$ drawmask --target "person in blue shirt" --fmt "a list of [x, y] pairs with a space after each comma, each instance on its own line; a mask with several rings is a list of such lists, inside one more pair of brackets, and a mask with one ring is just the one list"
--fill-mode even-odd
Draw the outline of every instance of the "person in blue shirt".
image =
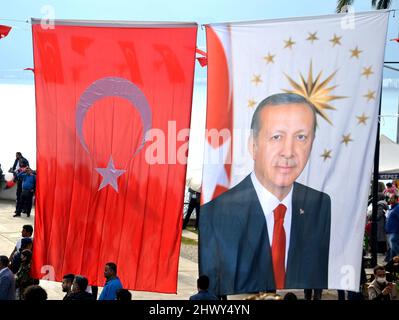
[[213, 294], [208, 291], [209, 285], [209, 277], [205, 275], [200, 275], [198, 279], [197, 278], [197, 283], [198, 293], [190, 297], [189, 300], [218, 300], [218, 298]]
[[30, 212], [31, 214], [33, 196], [35, 191], [36, 183], [36, 177], [31, 168], [27, 166], [25, 170], [18, 173], [17, 177], [22, 180], [21, 204], [21, 207], [17, 209], [16, 215], [14, 217], [21, 215], [21, 211], [27, 214], [27, 217], [30, 217]]
[[388, 255], [388, 261], [397, 255], [399, 255], [399, 212], [398, 197], [399, 196], [395, 195], [391, 197], [391, 209], [388, 214], [385, 227], [385, 231], [387, 235], [387, 241], [389, 246]]
[[99, 300], [116, 300], [117, 295], [116, 294], [118, 290], [123, 288], [122, 284], [120, 280], [117, 276], [117, 268], [116, 264], [112, 262], [109, 262], [105, 264], [104, 277], [106, 278], [106, 282], [104, 287], [100, 295]]

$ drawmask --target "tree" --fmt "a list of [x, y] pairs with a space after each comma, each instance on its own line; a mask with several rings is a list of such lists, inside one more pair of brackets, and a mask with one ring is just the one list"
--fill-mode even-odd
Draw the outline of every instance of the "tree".
[[[392, 0], [372, 0], [371, 3], [372, 7], [377, 9], [377, 10], [389, 8], [392, 2]], [[338, 0], [337, 2], [337, 6], [336, 11], [337, 13], [341, 12], [341, 11], [344, 6], [349, 6], [353, 4], [354, 0]]]

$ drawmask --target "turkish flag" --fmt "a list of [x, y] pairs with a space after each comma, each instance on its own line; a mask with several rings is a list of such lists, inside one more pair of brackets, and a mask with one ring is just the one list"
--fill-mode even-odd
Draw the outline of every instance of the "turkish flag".
[[105, 280], [103, 274], [105, 262], [115, 262], [118, 267], [118, 275], [127, 289], [171, 293], [176, 293], [186, 166], [186, 160], [192, 97], [197, 27], [196, 23], [170, 24], [107, 23], [56, 21], [54, 29], [42, 29], [38, 20], [32, 20], [36, 96], [37, 144], [37, 183], [34, 252], [32, 270], [33, 276], [60, 281], [66, 272], [87, 276], [90, 284], [103, 286]]

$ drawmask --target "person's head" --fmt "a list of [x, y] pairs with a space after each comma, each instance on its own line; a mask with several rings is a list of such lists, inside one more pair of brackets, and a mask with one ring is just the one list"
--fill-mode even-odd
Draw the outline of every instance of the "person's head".
[[385, 186], [383, 182], [379, 181], [381, 182], [378, 182], [378, 191], [379, 193], [384, 191], [385, 190]]
[[382, 266], [376, 266], [374, 269], [374, 276], [376, 280], [379, 284], [384, 284], [386, 281], [386, 272], [384, 267]]
[[197, 286], [198, 290], [208, 290], [209, 286], [209, 279], [207, 275], [200, 275], [198, 279], [197, 280]]
[[8, 267], [10, 262], [9, 261], [8, 257], [3, 255], [1, 256], [0, 257], [0, 270], [1, 270]]
[[104, 275], [105, 278], [108, 279], [115, 277], [117, 274], [117, 266], [116, 264], [112, 262], [109, 262], [105, 264]]
[[29, 301], [43, 301], [47, 300], [47, 294], [45, 290], [41, 287], [38, 285], [31, 285], [25, 289], [23, 294], [24, 300]]
[[132, 298], [132, 296], [129, 290], [121, 288], [116, 291], [116, 300], [125, 301], [130, 301]]
[[23, 251], [22, 249], [21, 256], [21, 262], [26, 265], [30, 263], [32, 259], [32, 251], [28, 249], [24, 249]]
[[19, 159], [23, 156], [22, 155], [21, 152], [16, 152], [16, 158]]
[[21, 241], [21, 246], [20, 251], [24, 251], [22, 250], [27, 249], [32, 250], [33, 246], [33, 243], [31, 238], [22, 238]]
[[87, 288], [88, 284], [88, 279], [85, 277], [80, 275], [76, 275], [74, 278], [73, 282], [72, 291], [75, 292], [85, 292]]
[[67, 293], [71, 292], [72, 288], [72, 285], [75, 277], [74, 274], [67, 274], [63, 276], [62, 285], [62, 291]]
[[21, 232], [22, 237], [31, 237], [33, 233], [33, 229], [32, 225], [24, 225]]
[[398, 202], [399, 196], [395, 194], [392, 194], [389, 199], [389, 204], [392, 205], [397, 204]]
[[315, 136], [316, 124], [316, 113], [315, 108], [310, 102], [300, 95], [294, 94], [283, 93], [272, 95], [260, 102], [253, 115], [251, 125], [251, 134], [249, 142], [249, 149], [254, 161], [254, 169], [256, 176], [263, 186], [281, 200], [287, 195], [292, 185], [301, 173], [306, 165], [310, 154]]
[[297, 296], [292, 292], [287, 292], [284, 297], [283, 300], [298, 300]]
[[392, 188], [392, 183], [386, 183], [386, 187], [388, 188]]

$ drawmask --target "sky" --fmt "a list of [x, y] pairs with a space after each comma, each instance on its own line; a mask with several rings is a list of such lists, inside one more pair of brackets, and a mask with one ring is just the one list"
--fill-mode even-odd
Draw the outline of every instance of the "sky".
[[[95, 0], [34, 1], [24, 0], [2, 1], [0, 16], [0, 24], [12, 26], [12, 30], [6, 38], [0, 40], [0, 121], [1, 125], [0, 146], [0, 164], [7, 170], [14, 158], [15, 151], [22, 151], [35, 165], [35, 120], [33, 78], [32, 72], [22, 70], [27, 67], [33, 67], [31, 28], [28, 22], [32, 17], [42, 19], [50, 18], [61, 19], [152, 21], [174, 21], [197, 22], [199, 26], [198, 31], [197, 46], [206, 51], [204, 24], [220, 22], [249, 21], [290, 17], [322, 15], [335, 13], [336, 0], [317, 1], [313, 0], [206, 0], [197, 1], [187, 0], [147, 0], [143, 1], [127, 0]], [[206, 78], [206, 68], [202, 68], [196, 62], [194, 94], [191, 130], [196, 142], [196, 148], [190, 148], [188, 167], [197, 170], [201, 167], [203, 138], [202, 131], [205, 125], [205, 116], [206, 96], [204, 82]], [[394, 86], [386, 90], [387, 94], [383, 98], [383, 114], [396, 114], [399, 100], [398, 88], [399, 80]], [[388, 116], [381, 121], [382, 129], [392, 139], [396, 138], [396, 118]], [[385, 61], [399, 61], [399, 43], [387, 41]], [[399, 11], [395, 16], [391, 13], [387, 39], [399, 38]], [[371, 11], [371, 0], [355, 0], [354, 7], [355, 12]], [[384, 75], [385, 79], [399, 78], [399, 73], [385, 68]], [[391, 9], [399, 9], [399, 0], [393, 0]], [[11, 136], [3, 134], [4, 132], [14, 132]], [[19, 126], [14, 125], [17, 118]]]

